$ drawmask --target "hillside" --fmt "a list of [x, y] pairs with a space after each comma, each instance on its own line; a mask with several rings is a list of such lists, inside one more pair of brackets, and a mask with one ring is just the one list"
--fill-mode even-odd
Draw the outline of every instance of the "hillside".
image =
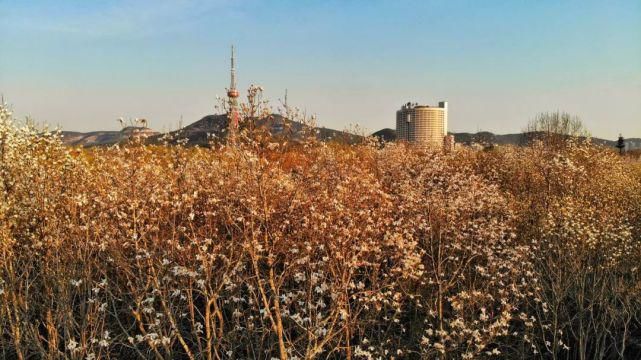
[[[489, 132], [470, 133], [464, 132], [462, 133], [450, 133], [455, 136], [455, 141], [460, 144], [469, 145], [473, 143], [482, 143], [502, 145], [523, 145], [526, 140], [526, 135], [522, 133], [512, 134], [506, 134], [502, 135]], [[394, 129], [386, 128], [371, 134], [387, 142], [396, 140], [396, 132]], [[631, 138], [626, 140], [626, 144], [629, 150], [641, 149], [641, 138]], [[598, 138], [592, 138], [592, 143], [609, 147], [615, 147], [617, 141]]]
[[137, 127], [126, 127], [119, 131], [97, 131], [84, 133], [80, 132], [66, 131], [62, 131], [63, 143], [74, 146], [91, 146], [112, 145], [123, 141], [132, 137], [135, 137], [143, 135], [148, 136], [152, 136], [159, 133], [149, 128]]
[[[341, 131], [319, 127], [311, 128], [305, 124], [287, 119], [279, 114], [273, 114], [268, 117], [255, 120], [254, 126], [269, 131], [274, 137], [282, 137], [287, 136], [294, 140], [299, 140], [305, 132], [315, 131], [318, 139], [322, 141], [328, 141], [332, 140], [352, 143], [358, 140], [358, 136]], [[175, 142], [181, 139], [188, 139], [187, 144], [194, 146], [205, 146], [209, 144], [209, 139], [216, 141], [220, 141], [226, 139], [227, 135], [227, 117], [224, 113], [215, 115], [208, 115], [182, 129], [165, 134], [160, 134], [150, 138], [150, 142], [158, 142], [164, 137], [171, 139], [171, 142]]]
[[[63, 131], [63, 142], [68, 145], [79, 146], [104, 146], [119, 143], [133, 136], [146, 135], [150, 143], [160, 143], [165, 138], [169, 138], [173, 142], [182, 139], [187, 139], [187, 144], [194, 146], [206, 146], [209, 138], [220, 141], [226, 139], [227, 116], [223, 114], [207, 115], [207, 116], [179, 130], [163, 134], [148, 128], [134, 127], [127, 127], [120, 131], [96, 131], [87, 133], [68, 131]], [[287, 135], [295, 140], [300, 139], [304, 132], [313, 130], [299, 122], [289, 120], [278, 114], [273, 114], [269, 117], [256, 120], [255, 126], [268, 130], [274, 136], [278, 137]], [[457, 143], [468, 145], [475, 143], [479, 143], [503, 145], [521, 145], [525, 143], [526, 136], [522, 133], [512, 134], [496, 134], [489, 132], [483, 132], [471, 133], [452, 133]], [[319, 140], [326, 141], [337, 141], [353, 143], [359, 140], [360, 136], [337, 130], [321, 127], [313, 128]], [[396, 130], [389, 128], [385, 128], [370, 134], [386, 142], [396, 141]], [[641, 149], [641, 138], [631, 138], [625, 140], [629, 150]], [[617, 141], [598, 138], [592, 138], [592, 143], [614, 148]]]
[[[216, 141], [224, 140], [227, 136], [227, 117], [224, 113], [215, 115], [208, 115], [197, 121], [181, 129], [167, 133], [161, 133], [145, 128], [126, 128], [121, 131], [99, 131], [84, 133], [67, 131], [63, 132], [63, 142], [68, 145], [93, 146], [113, 145], [129, 138], [133, 134], [138, 136], [143, 134], [147, 136], [150, 143], [159, 143], [169, 138], [171, 143], [183, 139], [187, 139], [187, 144], [194, 146], [205, 146], [209, 144], [209, 139]], [[341, 131], [320, 127], [312, 128], [299, 122], [289, 120], [278, 114], [273, 114], [268, 117], [256, 120], [255, 126], [267, 130], [274, 136], [289, 136], [295, 140], [300, 139], [306, 131], [315, 131], [318, 139], [324, 141], [342, 141], [352, 143], [358, 141], [361, 137]]]

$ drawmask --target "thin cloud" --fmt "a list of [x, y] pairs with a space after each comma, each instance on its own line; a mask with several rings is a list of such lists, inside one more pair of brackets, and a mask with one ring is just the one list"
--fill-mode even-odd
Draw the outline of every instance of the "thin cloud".
[[215, 0], [211, 1], [197, 0], [145, 0], [133, 2], [120, 1], [112, 2], [88, 2], [82, 7], [64, 2], [23, 4], [12, 7], [6, 4], [2, 7], [7, 8], [7, 12], [3, 17], [7, 29], [12, 28], [28, 31], [80, 35], [95, 37], [141, 37], [179, 30], [190, 23], [207, 16], [229, 10], [238, 3], [230, 0]]

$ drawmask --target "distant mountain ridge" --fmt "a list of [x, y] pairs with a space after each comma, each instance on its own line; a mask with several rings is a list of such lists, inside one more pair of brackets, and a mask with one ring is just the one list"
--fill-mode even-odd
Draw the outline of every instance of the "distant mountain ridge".
[[[216, 114], [205, 116], [199, 120], [181, 129], [165, 133], [160, 133], [147, 128], [129, 127], [119, 131], [97, 131], [84, 133], [68, 131], [62, 131], [63, 143], [73, 146], [107, 146], [123, 142], [134, 136], [146, 136], [147, 143], [160, 143], [164, 141], [175, 143], [180, 140], [187, 140], [187, 144], [193, 146], [207, 146], [212, 141], [222, 141], [227, 138], [227, 114]], [[358, 141], [361, 137], [341, 131], [320, 127], [314, 127], [298, 122], [287, 119], [278, 113], [255, 120], [253, 124], [256, 128], [261, 128], [267, 130], [275, 137], [282, 137], [286, 136], [294, 140], [301, 139], [304, 133], [314, 133], [319, 140], [324, 141], [334, 140], [351, 143]]]
[[[322, 141], [335, 140], [353, 143], [357, 140], [358, 136], [341, 131], [324, 128], [314, 127], [295, 121], [290, 120], [279, 114], [272, 114], [266, 117], [255, 119], [253, 123], [253, 127], [267, 130], [273, 137], [287, 137], [293, 140], [300, 140], [306, 132], [309, 133], [315, 132], [317, 138]], [[206, 146], [212, 141], [218, 141], [226, 139], [227, 135], [227, 115], [223, 114], [216, 115], [208, 115], [197, 121], [179, 130], [171, 132], [167, 134], [161, 134], [151, 137], [150, 142], [156, 142], [166, 135], [174, 141], [181, 139], [187, 139], [189, 145]]]
[[159, 133], [149, 128], [129, 126], [119, 131], [95, 131], [86, 133], [70, 131], [63, 131], [62, 134], [63, 138], [62, 139], [63, 143], [73, 146], [92, 146], [111, 145], [119, 143], [132, 137], [145, 136], [151, 136], [159, 134]]
[[[223, 114], [205, 116], [199, 120], [179, 130], [166, 133], [161, 133], [148, 128], [130, 126], [118, 131], [95, 131], [86, 133], [69, 131], [62, 131], [64, 144], [75, 146], [106, 146], [120, 143], [134, 137], [145, 136], [149, 143], [158, 143], [169, 137], [173, 141], [180, 139], [187, 139], [187, 145], [204, 146], [209, 144], [210, 140], [224, 140], [227, 136], [227, 115]], [[335, 140], [349, 143], [353, 143], [359, 140], [361, 136], [337, 130], [320, 127], [311, 128], [307, 125], [287, 119], [279, 114], [273, 114], [267, 117], [255, 120], [254, 126], [268, 130], [273, 136], [290, 136], [293, 140], [300, 139], [303, 133], [314, 131], [318, 139], [324, 141]], [[453, 133], [456, 142], [467, 145], [475, 143], [488, 143], [500, 145], [523, 145], [526, 141], [523, 133], [501, 135], [488, 132], [471, 133], [463, 132], [461, 133]], [[387, 142], [393, 141], [397, 139], [396, 130], [389, 128], [385, 128], [370, 134]], [[641, 149], [641, 138], [626, 139], [626, 145], [629, 150]], [[592, 138], [593, 143], [610, 147], [614, 147], [617, 141], [598, 138]]]
[[[526, 141], [526, 136], [522, 133], [500, 135], [489, 132], [483, 132], [471, 133], [464, 132], [460, 133], [449, 133], [454, 136], [456, 143], [468, 145], [475, 143], [487, 143], [499, 145], [523, 145]], [[372, 136], [378, 137], [384, 141], [394, 141], [397, 137], [395, 129], [385, 128], [373, 133]], [[631, 138], [629, 139], [625, 139], [626, 145], [629, 150], [641, 149], [641, 138]], [[615, 147], [617, 140], [610, 140], [598, 138], [591, 138], [592, 143], [611, 147]]]

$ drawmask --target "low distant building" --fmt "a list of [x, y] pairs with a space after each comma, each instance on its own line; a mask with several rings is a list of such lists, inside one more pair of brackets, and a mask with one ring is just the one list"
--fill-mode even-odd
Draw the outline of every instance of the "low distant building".
[[443, 147], [445, 143], [447, 134], [448, 110], [448, 103], [442, 100], [437, 107], [426, 105], [420, 105], [416, 103], [408, 103], [404, 105], [396, 112], [396, 129], [398, 140], [423, 146], [430, 147]]

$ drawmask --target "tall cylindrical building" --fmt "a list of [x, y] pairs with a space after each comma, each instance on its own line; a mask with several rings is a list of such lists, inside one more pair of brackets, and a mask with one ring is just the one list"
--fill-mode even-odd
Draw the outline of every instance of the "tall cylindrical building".
[[435, 107], [410, 103], [405, 104], [396, 114], [396, 123], [397, 137], [399, 140], [408, 142], [423, 146], [436, 147], [442, 147], [444, 143], [444, 138], [447, 134], [447, 102], [439, 102], [439, 106]]

